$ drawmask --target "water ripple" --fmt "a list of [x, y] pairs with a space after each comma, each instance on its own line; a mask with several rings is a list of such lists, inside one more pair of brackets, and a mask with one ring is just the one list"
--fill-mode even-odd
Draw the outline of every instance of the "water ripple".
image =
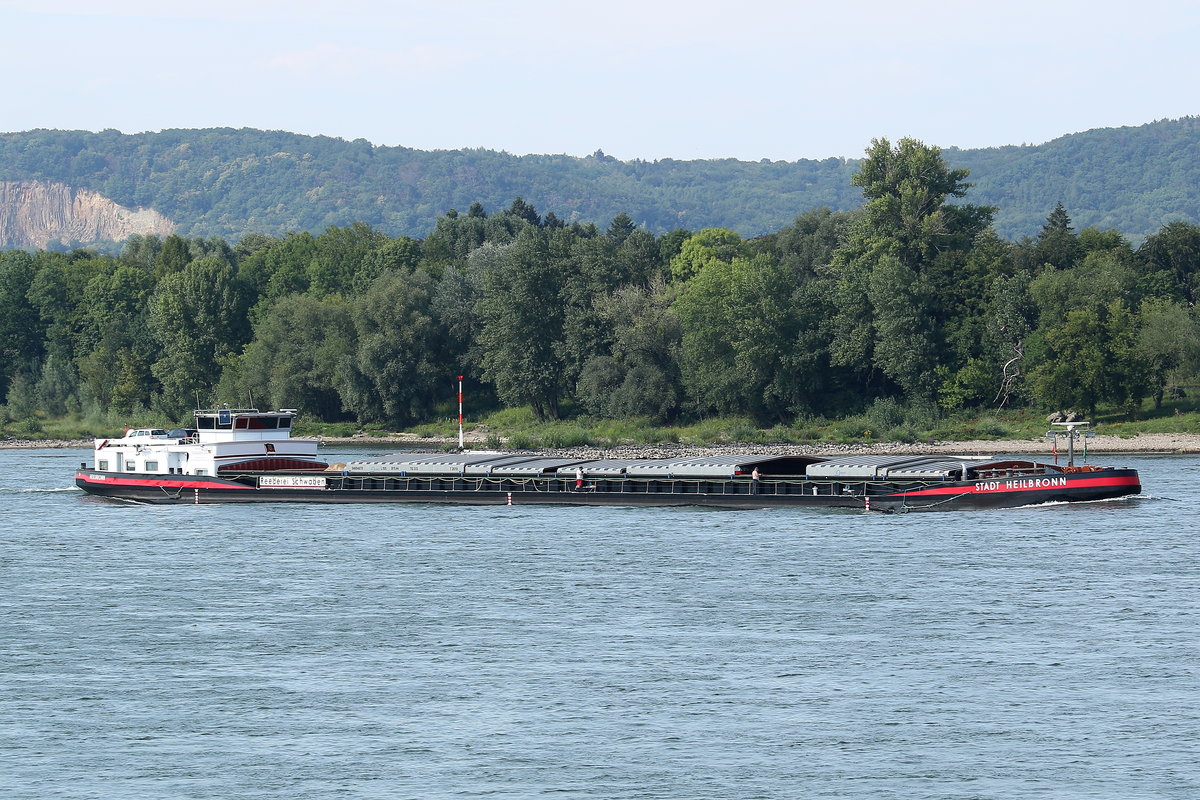
[[1196, 798], [1200, 793], [1194, 745], [1200, 732], [1200, 583], [1197, 579], [1196, 493], [1185, 477], [1195, 458], [1124, 458], [1143, 472], [1145, 498], [976, 513], [873, 515], [786, 509], [730, 513], [690, 509], [280, 505], [151, 507], [99, 502], [59, 488], [80, 457], [73, 452], [0, 451], [3, 474], [24, 474], [34, 491], [7, 491], [0, 529], [0, 768], [7, 798], [533, 798]]

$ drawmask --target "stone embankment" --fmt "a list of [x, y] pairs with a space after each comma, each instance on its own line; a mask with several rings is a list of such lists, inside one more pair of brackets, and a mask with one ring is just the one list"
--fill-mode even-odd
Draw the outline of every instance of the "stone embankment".
[[[972, 455], [1044, 455], [1050, 452], [1050, 441], [1044, 438], [1021, 440], [937, 441], [926, 443], [905, 443], [893, 442], [862, 444], [813, 443], [809, 444], [756, 444], [734, 443], [716, 446], [666, 445], [621, 445], [609, 448], [586, 447], [548, 448], [538, 451], [565, 457], [594, 458], [624, 458], [693, 457], [724, 453], [747, 453], [769, 455], [811, 455], [815, 456], [917, 454]], [[1087, 441], [1088, 453], [1129, 454], [1177, 454], [1200, 453], [1200, 434], [1142, 434], [1134, 437], [1098, 436]], [[390, 445], [407, 449], [439, 449], [458, 443], [456, 438], [418, 438], [408, 433], [386, 437], [323, 438], [325, 445], [346, 444]], [[467, 435], [467, 447], [479, 447], [483, 438]]]
[[[731, 444], [716, 446], [664, 445], [622, 445], [610, 448], [580, 447], [538, 450], [565, 457], [592, 458], [682, 458], [727, 453], [746, 453], [768, 455], [812, 455], [816, 456], [916, 454], [971, 455], [1044, 455], [1050, 452], [1050, 442], [1043, 438], [1020, 440], [939, 441], [928, 443], [894, 443], [852, 444], [817, 443], [809, 444]], [[1142, 434], [1134, 437], [1098, 436], [1087, 441], [1088, 453], [1121, 454], [1200, 454], [1200, 434]], [[386, 437], [319, 438], [323, 445], [370, 444], [409, 449], [440, 449], [457, 443], [457, 438], [418, 438], [410, 434]], [[93, 440], [36, 440], [0, 439], [0, 448], [54, 448], [91, 449]], [[479, 446], [479, 441], [468, 441], [468, 446]]]
[[[566, 457], [593, 458], [685, 458], [727, 453], [746, 453], [766, 455], [806, 455], [830, 457], [848, 455], [1026, 455], [1041, 456], [1049, 454], [1051, 446], [1049, 439], [1040, 438], [1028, 440], [937, 441], [930, 443], [907, 443], [835, 444], [831, 443], [762, 445], [754, 444], [733, 444], [718, 446], [659, 445], [655, 446], [628, 445], [611, 448], [563, 448], [547, 451]], [[1144, 434], [1130, 438], [1101, 435], [1087, 441], [1088, 454], [1177, 454], [1200, 453], [1200, 436], [1189, 434]], [[1083, 452], [1083, 444], [1076, 444], [1077, 452]], [[1064, 452], [1060, 441], [1060, 453]]]

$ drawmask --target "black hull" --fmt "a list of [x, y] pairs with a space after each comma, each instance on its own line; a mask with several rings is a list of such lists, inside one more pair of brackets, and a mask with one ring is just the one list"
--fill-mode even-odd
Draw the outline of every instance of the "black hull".
[[[748, 480], [711, 481], [704, 487], [712, 491], [678, 491], [671, 481], [604, 481], [576, 492], [571, 482], [550, 480], [509, 482], [447, 477], [400, 481], [377, 476], [318, 474], [319, 487], [258, 486], [264, 475], [246, 475], [230, 478], [172, 475], [139, 475], [81, 470], [76, 475], [76, 485], [88, 494], [120, 501], [153, 504], [194, 504], [264, 502], [318, 503], [431, 503], [465, 505], [553, 505], [662, 507], [689, 506], [734, 509], [793, 507], [834, 508], [892, 512], [1009, 508], [1047, 503], [1096, 501], [1138, 494], [1142, 489], [1135, 469], [1109, 469], [1015, 480], [896, 484], [872, 481], [840, 484], [828, 481], [764, 481], [758, 489]], [[311, 473], [271, 473], [269, 479], [279, 483], [312, 481]]]

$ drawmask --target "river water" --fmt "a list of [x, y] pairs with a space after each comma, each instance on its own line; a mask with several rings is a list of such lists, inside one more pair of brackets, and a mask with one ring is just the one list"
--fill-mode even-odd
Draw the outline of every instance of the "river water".
[[1105, 457], [1103, 462], [1140, 468], [1146, 494], [1131, 500], [1013, 510], [896, 515], [802, 509], [733, 512], [684, 509], [273, 505], [141, 507], [86, 498], [71, 487], [72, 468], [91, 454], [72, 450], [0, 450], [0, 796], [7, 798], [223, 798], [806, 798], [1200, 798], [1200, 591], [1196, 457]]

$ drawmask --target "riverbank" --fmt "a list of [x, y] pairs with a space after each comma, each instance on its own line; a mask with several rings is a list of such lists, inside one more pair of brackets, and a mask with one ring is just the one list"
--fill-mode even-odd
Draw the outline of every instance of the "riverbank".
[[[647, 458], [658, 457], [689, 457], [731, 452], [776, 455], [804, 455], [827, 456], [869, 454], [999, 455], [1004, 454], [1044, 455], [1049, 453], [1050, 442], [1044, 438], [1024, 440], [936, 441], [929, 443], [907, 443], [889, 442], [842, 444], [821, 442], [809, 444], [736, 444], [701, 446], [675, 444], [653, 445], [621, 445], [609, 448], [583, 447], [544, 449], [549, 453], [571, 457]], [[1200, 453], [1200, 434], [1140, 434], [1133, 437], [1099, 436], [1086, 441], [1088, 454], [1185, 454]], [[323, 446], [354, 445], [394, 446], [398, 448], [440, 450], [457, 444], [457, 438], [422, 438], [408, 433], [390, 436], [317, 437]], [[15, 449], [46, 448], [91, 450], [93, 440], [40, 440], [2, 439], [0, 448]], [[468, 447], [481, 447], [483, 439], [467, 436]], [[1076, 446], [1082, 452], [1083, 444]]]

